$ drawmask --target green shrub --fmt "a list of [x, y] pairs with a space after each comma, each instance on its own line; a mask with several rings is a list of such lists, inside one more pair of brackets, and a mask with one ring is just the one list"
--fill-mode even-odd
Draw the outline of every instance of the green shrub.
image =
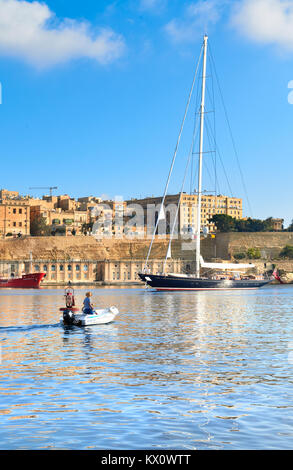
[[234, 258], [238, 260], [243, 259], [246, 257], [246, 253], [242, 252], [238, 252], [240, 253], [235, 253], [234, 256]]
[[261, 253], [259, 249], [260, 248], [249, 248], [247, 251], [247, 257], [250, 259], [260, 259], [261, 257]]
[[293, 246], [289, 245], [286, 245], [282, 250], [280, 253], [280, 257], [293, 259]]

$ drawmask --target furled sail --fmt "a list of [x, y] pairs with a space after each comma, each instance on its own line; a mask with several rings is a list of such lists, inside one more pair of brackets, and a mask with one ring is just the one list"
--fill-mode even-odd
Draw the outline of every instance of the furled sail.
[[205, 263], [202, 256], [200, 256], [200, 264], [202, 268], [216, 269], [225, 270], [240, 270], [247, 269], [255, 267], [256, 266], [252, 264], [236, 263]]

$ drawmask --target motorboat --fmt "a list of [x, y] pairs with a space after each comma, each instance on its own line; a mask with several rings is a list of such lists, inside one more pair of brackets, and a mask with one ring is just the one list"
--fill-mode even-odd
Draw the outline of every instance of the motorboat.
[[105, 309], [101, 309], [95, 310], [93, 314], [85, 314], [81, 311], [76, 312], [69, 309], [63, 309], [63, 316], [60, 318], [64, 325], [88, 326], [93, 325], [106, 324], [112, 322], [116, 316], [120, 311], [114, 306]]
[[60, 308], [63, 314], [60, 320], [64, 325], [88, 326], [93, 325], [98, 325], [110, 323], [115, 319], [119, 312], [118, 308], [114, 306], [109, 307], [104, 309], [96, 309], [91, 313], [84, 313], [83, 310], [78, 309], [75, 305], [75, 300], [74, 291], [71, 287], [65, 288], [65, 307]]

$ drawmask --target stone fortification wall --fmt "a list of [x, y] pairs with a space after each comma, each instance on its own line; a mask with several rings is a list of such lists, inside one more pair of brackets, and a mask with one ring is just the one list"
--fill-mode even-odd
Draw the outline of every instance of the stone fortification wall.
[[214, 252], [217, 258], [226, 259], [230, 259], [235, 253], [245, 252], [250, 248], [259, 248], [261, 253], [261, 258], [265, 260], [271, 260], [278, 259], [280, 251], [287, 245], [293, 245], [293, 232], [250, 232], [236, 233], [231, 232], [229, 233], [218, 233], [215, 239], [215, 245]]
[[[30, 259], [30, 252], [32, 256], [32, 260], [40, 264], [43, 259], [43, 263], [58, 261], [62, 263], [85, 260], [92, 262], [115, 261], [127, 264], [127, 260], [137, 263], [146, 258], [148, 252], [150, 240], [105, 239], [99, 242], [92, 236], [77, 236], [75, 237], [31, 237], [16, 239], [0, 239], [0, 264], [3, 269], [4, 264], [10, 265], [12, 261], [24, 261]], [[293, 282], [293, 260], [284, 260], [279, 257], [279, 253], [285, 245], [293, 245], [293, 233], [283, 233], [270, 232], [266, 233], [219, 233], [215, 238], [207, 237], [201, 241], [201, 253], [206, 261], [223, 260], [231, 260], [236, 253], [245, 252], [250, 248], [259, 248], [262, 256], [259, 260], [244, 259], [239, 262], [250, 262], [256, 265], [259, 272], [270, 271], [276, 266], [282, 275], [283, 279], [287, 282]], [[191, 266], [195, 259], [195, 241], [175, 240], [172, 243], [172, 257], [174, 261], [181, 260]], [[154, 240], [150, 260], [161, 260], [165, 258], [169, 240]]]
[[[12, 260], [29, 259], [31, 251], [33, 259], [45, 259], [49, 260], [62, 259], [91, 259], [96, 260], [119, 259], [145, 259], [149, 248], [150, 240], [106, 239], [99, 241], [90, 236], [78, 236], [74, 237], [29, 237], [17, 239], [0, 239], [0, 260]], [[218, 233], [215, 238], [207, 237], [201, 241], [201, 253], [205, 260], [219, 259], [230, 260], [236, 253], [245, 252], [250, 248], [259, 248], [261, 253], [261, 259], [267, 261], [278, 260], [280, 252], [285, 245], [293, 245], [293, 233], [284, 232], [235, 233]], [[172, 259], [186, 259], [191, 260], [195, 258], [195, 241], [173, 240], [172, 245]], [[165, 257], [169, 239], [155, 239], [150, 258], [161, 259]]]
[[[64, 260], [77, 259], [103, 260], [112, 259], [145, 259], [149, 248], [150, 240], [103, 239], [102, 241], [97, 241], [94, 237], [88, 236], [78, 236], [74, 237], [31, 237], [16, 239], [6, 239], [0, 240], [0, 260], [18, 260], [29, 259], [31, 253], [33, 259], [54, 260], [60, 259]], [[178, 240], [174, 240], [172, 244], [172, 258], [192, 259], [194, 256], [194, 247], [192, 243], [190, 250], [182, 250], [182, 242]], [[152, 247], [151, 258], [156, 259], [160, 259], [164, 258], [167, 251], [169, 240], [155, 240]], [[191, 242], [185, 242], [184, 248]]]

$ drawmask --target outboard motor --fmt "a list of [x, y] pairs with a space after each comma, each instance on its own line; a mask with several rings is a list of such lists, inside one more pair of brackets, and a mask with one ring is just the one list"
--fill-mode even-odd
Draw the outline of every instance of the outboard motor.
[[70, 325], [73, 324], [74, 316], [72, 311], [68, 309], [67, 309], [63, 311], [63, 320], [64, 324]]

